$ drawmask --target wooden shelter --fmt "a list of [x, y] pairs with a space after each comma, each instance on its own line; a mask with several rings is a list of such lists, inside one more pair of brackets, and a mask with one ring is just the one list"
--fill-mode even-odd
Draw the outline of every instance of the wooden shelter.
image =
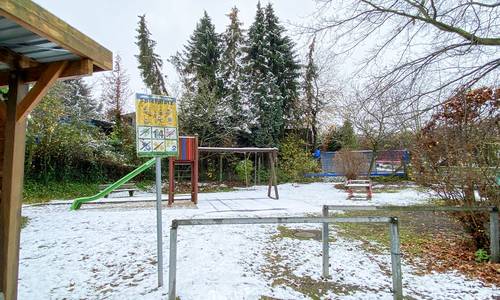
[[17, 291], [20, 233], [22, 196], [24, 168], [26, 118], [41, 100], [48, 90], [57, 80], [75, 78], [90, 75], [94, 72], [112, 70], [112, 53], [108, 50], [46, 10], [29, 0], [1, 0], [0, 5], [0, 86], [8, 88], [7, 95], [0, 100], [0, 161], [1, 190], [0, 197], [0, 297], [9, 300], [17, 298]]

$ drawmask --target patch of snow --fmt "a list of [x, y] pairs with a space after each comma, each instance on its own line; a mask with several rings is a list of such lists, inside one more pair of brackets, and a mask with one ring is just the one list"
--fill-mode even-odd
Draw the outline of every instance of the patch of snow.
[[[117, 194], [105, 200], [110, 203], [86, 205], [79, 211], [69, 211], [69, 201], [57, 201], [61, 205], [24, 206], [23, 215], [29, 217], [29, 223], [22, 231], [21, 238], [19, 299], [158, 299], [167, 297], [167, 287], [157, 288], [156, 237], [154, 194], [140, 192], [134, 197], [119, 198]], [[321, 280], [321, 242], [316, 240], [301, 240], [286, 238], [273, 238], [278, 231], [275, 225], [223, 225], [182, 227], [178, 229], [177, 292], [181, 299], [258, 299], [263, 295], [280, 299], [309, 299], [308, 295], [302, 293], [291, 286], [273, 285], [273, 279], [263, 270], [271, 264], [266, 255], [269, 251], [279, 251], [283, 256], [282, 264], [291, 269], [294, 276], [302, 277], [307, 276], [315, 280]], [[192, 218], [294, 216], [320, 214], [322, 204], [348, 205], [354, 202], [346, 199], [346, 193], [333, 187], [332, 183], [314, 183], [310, 184], [284, 184], [279, 186], [280, 200], [267, 199], [267, 187], [261, 186], [230, 192], [200, 194], [197, 208], [176, 207], [163, 210], [164, 268], [164, 284], [168, 282], [169, 225], [173, 219]], [[342, 239], [332, 230], [331, 235], [337, 239], [330, 244], [332, 283], [342, 287], [353, 287], [349, 293], [339, 293], [332, 290], [326, 293], [327, 297], [338, 299], [391, 299], [391, 280], [386, 271], [391, 269], [389, 253], [373, 254], [362, 249], [359, 241]], [[418, 299], [488, 299], [500, 295], [500, 290], [455, 273], [416, 275], [412, 267], [403, 264], [404, 293]], [[396, 193], [375, 193], [372, 200], [355, 201], [356, 205], [380, 205], [387, 204], [408, 205], [426, 203], [427, 194], [409, 188]], [[320, 229], [319, 225], [286, 225], [291, 228]], [[128, 203], [119, 203], [124, 200], [133, 200]]]

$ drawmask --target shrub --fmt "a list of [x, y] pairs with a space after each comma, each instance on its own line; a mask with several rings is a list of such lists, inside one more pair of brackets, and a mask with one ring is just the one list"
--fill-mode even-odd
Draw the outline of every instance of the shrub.
[[306, 145], [305, 141], [294, 136], [288, 136], [283, 141], [280, 146], [279, 158], [280, 156], [278, 174], [281, 181], [292, 181], [299, 182], [304, 180], [304, 176], [306, 173], [310, 173], [318, 171], [318, 163], [306, 149]]
[[244, 181], [245, 181], [247, 185], [248, 185], [253, 173], [254, 168], [253, 163], [252, 161], [248, 159], [243, 159], [245, 160], [240, 161], [236, 164], [235, 171], [236, 174], [239, 180]]
[[[470, 206], [498, 206], [500, 202], [500, 190], [495, 177], [500, 171], [500, 144], [498, 143], [500, 115], [500, 89], [481, 88], [476, 90], [461, 92], [449, 99], [432, 117], [418, 135], [412, 152], [413, 176], [419, 184], [429, 187], [449, 205]], [[477, 249], [487, 248], [490, 242], [485, 229], [488, 220], [487, 214], [457, 213], [452, 215], [459, 220], [466, 231], [474, 238]]]
[[483, 249], [478, 249], [475, 253], [475, 261], [479, 263], [485, 262], [489, 260], [490, 259], [490, 255]]
[[366, 164], [365, 162], [366, 160], [362, 153], [350, 151], [351, 150], [339, 150], [335, 155], [334, 160], [334, 164], [339, 167], [339, 169], [344, 176], [348, 179], [356, 179], [360, 174], [363, 170], [363, 168]]

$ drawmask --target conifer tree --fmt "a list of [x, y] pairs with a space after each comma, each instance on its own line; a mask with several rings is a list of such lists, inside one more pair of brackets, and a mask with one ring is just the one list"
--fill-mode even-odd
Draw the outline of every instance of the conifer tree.
[[318, 115], [320, 111], [325, 105], [318, 95], [318, 68], [314, 60], [315, 43], [316, 39], [315, 36], [309, 46], [309, 50], [307, 56], [307, 60], [305, 68], [303, 85], [304, 99], [305, 101], [303, 111], [307, 121], [308, 130], [310, 130], [312, 138], [311, 140], [314, 148], [318, 143], [317, 139], [318, 135]]
[[82, 121], [95, 118], [101, 113], [103, 106], [92, 96], [90, 87], [88, 85], [82, 78], [64, 81], [60, 84], [64, 86], [62, 98], [63, 104], [69, 111], [69, 117], [77, 121]]
[[159, 55], [154, 52], [154, 49], [156, 45], [155, 41], [151, 39], [151, 34], [147, 26], [145, 15], [140, 15], [139, 19], [136, 38], [137, 38], [136, 44], [139, 48], [139, 54], [135, 56], [138, 61], [142, 79], [147, 88], [149, 88], [153, 94], [168, 95], [163, 74], [162, 73], [163, 62]]
[[222, 36], [223, 49], [221, 61], [221, 73], [223, 84], [223, 104], [230, 109], [227, 121], [227, 126], [232, 132], [233, 137], [239, 132], [244, 131], [248, 131], [247, 124], [248, 109], [245, 103], [242, 89], [243, 71], [242, 60], [244, 55], [243, 48], [245, 42], [242, 29], [242, 24], [238, 18], [238, 9], [234, 6], [228, 15], [230, 22]]
[[255, 125], [253, 130], [255, 143], [260, 146], [268, 146], [277, 145], [284, 135], [285, 128], [292, 128], [300, 116], [296, 112], [298, 103], [298, 80], [300, 67], [296, 60], [293, 48], [295, 44], [284, 34], [285, 30], [276, 16], [270, 3], [264, 10], [258, 2], [257, 10], [255, 19], [249, 30], [245, 61], [245, 77], [248, 100], [254, 114]]
[[268, 49], [268, 55], [269, 67], [276, 80], [281, 96], [281, 102], [283, 118], [281, 134], [284, 134], [284, 128], [291, 129], [297, 128], [301, 122], [300, 110], [298, 110], [299, 90], [300, 65], [297, 61], [296, 55], [294, 49], [294, 43], [285, 33], [285, 28], [279, 22], [279, 20], [275, 13], [271, 3], [268, 3], [265, 9], [265, 22], [266, 42]]
[[215, 27], [212, 22], [206, 11], [198, 23], [184, 50], [184, 65], [184, 73], [189, 74], [191, 78], [191, 83], [195, 88], [203, 80], [203, 84], [207, 84], [215, 89], [217, 93], [221, 93], [221, 82], [218, 75], [221, 51], [220, 46], [220, 38], [215, 31]]
[[220, 71], [221, 41], [219, 36], [215, 31], [215, 27], [206, 11], [196, 27], [182, 54], [177, 54], [172, 60], [182, 78], [181, 79], [184, 85], [185, 92], [181, 100], [180, 111], [180, 117], [184, 132], [191, 134], [198, 134], [201, 145], [227, 145], [231, 143], [231, 137], [227, 135], [228, 131], [227, 124], [228, 111], [223, 102], [223, 86]]

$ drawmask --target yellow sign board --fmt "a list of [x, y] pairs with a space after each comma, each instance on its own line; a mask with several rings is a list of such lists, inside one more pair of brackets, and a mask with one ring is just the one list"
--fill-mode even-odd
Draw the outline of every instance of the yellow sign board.
[[142, 157], [161, 156], [177, 156], [178, 152], [178, 131], [176, 101], [175, 98], [165, 96], [141, 94], [136, 94], [136, 129], [137, 151], [138, 156]]

